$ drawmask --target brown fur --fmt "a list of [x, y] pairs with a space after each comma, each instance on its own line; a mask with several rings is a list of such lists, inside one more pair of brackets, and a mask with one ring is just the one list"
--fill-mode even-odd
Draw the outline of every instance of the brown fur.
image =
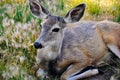
[[103, 35], [104, 41], [109, 44], [110, 43], [112, 43], [119, 47], [120, 47], [120, 43], [118, 43], [120, 40], [120, 24], [108, 21], [101, 21], [103, 22], [99, 22], [97, 25], [99, 29], [100, 28], [101, 31]]

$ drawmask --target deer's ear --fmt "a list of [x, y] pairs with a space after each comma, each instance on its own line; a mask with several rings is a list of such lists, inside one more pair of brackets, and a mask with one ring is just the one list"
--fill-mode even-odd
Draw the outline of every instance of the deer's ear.
[[79, 5], [69, 11], [64, 18], [65, 21], [69, 23], [74, 22], [76, 22], [80, 20], [84, 13], [86, 7], [87, 6], [83, 3]]
[[48, 10], [47, 10], [41, 5], [40, 5], [39, 1], [35, 0], [29, 0], [30, 9], [33, 15], [39, 18], [44, 19], [50, 14]]

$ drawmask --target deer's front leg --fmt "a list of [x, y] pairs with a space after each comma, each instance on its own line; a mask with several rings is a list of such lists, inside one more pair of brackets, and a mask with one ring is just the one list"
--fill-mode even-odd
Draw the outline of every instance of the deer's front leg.
[[48, 67], [48, 73], [54, 75], [61, 75], [70, 65], [73, 61], [71, 60], [63, 60], [65, 61], [61, 60], [62, 61], [57, 60], [53, 60], [49, 62]]
[[85, 65], [81, 65], [81, 63], [76, 63], [72, 65], [62, 74], [61, 79], [62, 80], [76, 80], [88, 77], [94, 75], [99, 74], [97, 73], [101, 73], [102, 72], [98, 69], [92, 66], [88, 66], [86, 67]]

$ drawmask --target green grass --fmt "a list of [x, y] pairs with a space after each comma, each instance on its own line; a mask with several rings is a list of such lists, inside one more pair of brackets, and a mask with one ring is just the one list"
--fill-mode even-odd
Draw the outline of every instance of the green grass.
[[[29, 80], [33, 80], [38, 79], [35, 76], [35, 74], [32, 74], [31, 69], [34, 64], [35, 66], [35, 61], [36, 51], [32, 44], [34, 44], [33, 43], [37, 37], [39, 33], [40, 29], [37, 23], [41, 21], [39, 20], [38, 20], [34, 17], [32, 15], [29, 10], [29, 6], [26, 4], [22, 5], [16, 5], [15, 7], [11, 5], [7, 6], [12, 10], [7, 10], [7, 8], [3, 6], [0, 10], [0, 18], [1, 22], [0, 27], [0, 80], [25, 80], [25, 78]], [[15, 67], [15, 71], [14, 69]]]
[[[40, 29], [39, 25], [41, 22], [41, 20], [40, 19], [36, 19], [30, 12], [28, 3], [20, 4], [14, 4], [11, 2], [5, 2], [6, 0], [2, 2], [1, 1], [0, 12], [0, 80], [26, 80], [24, 79], [31, 80], [38, 80], [41, 78], [37, 77], [36, 78], [35, 70], [32, 69], [35, 64], [36, 49], [33, 46], [34, 41], [36, 40], [40, 32], [41, 27]], [[120, 22], [120, 6], [118, 0], [117, 0], [109, 7], [110, 8], [101, 6], [100, 2], [90, 2], [86, 0], [81, 0], [79, 3], [85, 2], [87, 5], [86, 12], [84, 16], [84, 19], [89, 20], [102, 20], [106, 18], [109, 19], [119, 22]], [[49, 5], [48, 2], [42, 3], [46, 7], [50, 10], [50, 12], [54, 14], [55, 15], [64, 16], [69, 9], [73, 7], [74, 6], [69, 2], [64, 1], [66, 0], [58, 0], [58, 3], [56, 0], [56, 4], [54, 4], [51, 1]], [[6, 3], [12, 4], [10, 5], [6, 5]], [[75, 7], [78, 3], [74, 3], [76, 4], [74, 5]], [[53, 5], [54, 6], [50, 6], [52, 3]], [[57, 79], [58, 78], [54, 79], [57, 80]]]
[[[95, 3], [97, 2], [88, 2], [90, 3], [86, 6], [88, 6], [88, 10], [89, 14], [98, 16], [99, 15], [102, 13], [102, 8], [101, 10], [99, 2]], [[91, 4], [92, 4], [92, 5], [91, 6]]]
[[2, 24], [0, 24], [0, 36], [4, 34], [4, 28]]
[[118, 19], [120, 14], [120, 4], [119, 6], [120, 2], [119, 0], [65, 0], [65, 9], [68, 9], [66, 11], [81, 3], [86, 3], [87, 7], [86, 5], [86, 11], [84, 17], [85, 20], [104, 20], [105, 19], [109, 20], [113, 20], [117, 22], [118, 21], [119, 23]]

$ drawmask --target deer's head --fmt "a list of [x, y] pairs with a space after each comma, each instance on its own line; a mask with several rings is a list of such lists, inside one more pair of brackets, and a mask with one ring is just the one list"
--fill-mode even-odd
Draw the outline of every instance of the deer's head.
[[40, 1], [34, 0], [29, 0], [30, 9], [33, 15], [37, 17], [37, 18], [41, 18], [42, 19], [42, 23], [41, 24], [42, 30], [40, 34], [40, 35], [36, 41], [35, 40], [34, 46], [36, 49], [40, 49], [48, 46], [52, 46], [56, 48], [59, 48], [59, 44], [60, 46], [63, 39], [64, 35], [63, 31], [66, 26], [66, 24], [79, 21], [83, 15], [85, 10], [86, 5], [84, 3], [77, 6], [69, 11], [65, 16], [66, 17], [61, 17], [52, 15], [49, 11], [44, 8], [39, 2]]

